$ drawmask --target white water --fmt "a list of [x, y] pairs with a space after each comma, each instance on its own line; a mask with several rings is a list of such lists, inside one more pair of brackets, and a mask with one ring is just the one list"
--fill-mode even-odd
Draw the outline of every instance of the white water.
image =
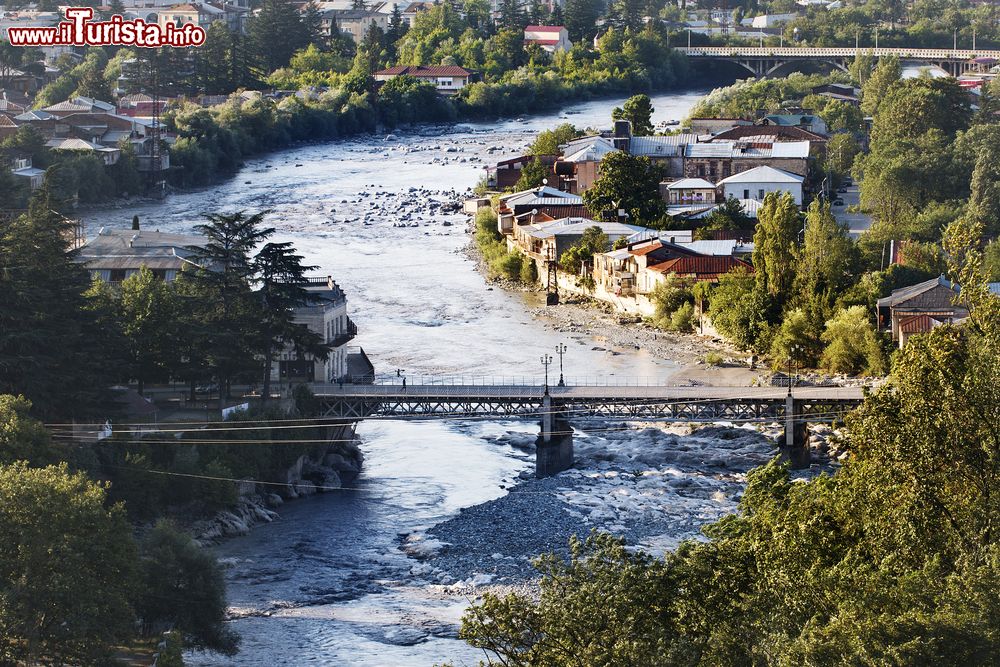
[[[595, 127], [609, 127], [611, 110], [622, 99], [582, 103], [571, 114], [557, 113], [489, 124], [464, 124], [434, 132], [399, 132], [396, 142], [373, 137], [296, 148], [251, 161], [232, 180], [204, 190], [172, 195], [163, 202], [83, 214], [90, 235], [102, 226], [127, 228], [135, 212], [146, 229], [191, 233], [203, 213], [270, 209], [269, 223], [277, 228], [276, 240], [291, 240], [320, 275], [332, 275], [348, 294], [350, 313], [361, 331], [355, 342], [364, 348], [382, 374], [403, 367], [411, 380], [421, 374], [479, 376], [541, 376], [539, 357], [563, 341], [571, 347], [566, 356], [567, 376], [666, 378], [677, 366], [636, 350], [610, 350], [598, 339], [560, 334], [529, 315], [534, 299], [490, 288], [461, 251], [469, 240], [462, 215], [432, 215], [425, 190], [465, 192], [476, 183], [485, 164], [518, 154], [537, 132], [563, 122]], [[457, 665], [474, 664], [484, 656], [458, 640], [433, 636], [442, 624], [455, 624], [463, 606], [435, 595], [435, 589], [422, 583], [412, 561], [399, 553], [397, 535], [433, 524], [465, 507], [500, 496], [511, 479], [533, 464], [514, 448], [485, 441], [484, 436], [510, 430], [534, 431], [535, 425], [523, 423], [369, 421], [358, 428], [366, 458], [364, 471], [352, 488], [291, 503], [281, 509], [282, 519], [220, 546], [217, 551], [229, 564], [229, 599], [238, 616], [232, 626], [243, 638], [242, 652], [232, 659], [206, 654], [189, 656], [189, 664], [290, 665], [430, 665], [448, 660]], [[684, 118], [703, 92], [655, 96], [655, 121]], [[399, 222], [420, 222], [418, 227], [392, 227]]]

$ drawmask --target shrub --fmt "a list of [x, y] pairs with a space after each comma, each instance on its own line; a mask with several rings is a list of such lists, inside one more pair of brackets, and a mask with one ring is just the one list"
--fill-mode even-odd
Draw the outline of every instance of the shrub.
[[871, 323], [863, 306], [854, 306], [842, 310], [833, 318], [826, 323], [826, 329], [822, 335], [822, 340], [828, 344], [821, 357], [821, 367], [832, 372], [882, 374], [885, 370], [885, 361], [879, 337]]
[[706, 365], [711, 366], [719, 366], [723, 364], [724, 359], [722, 355], [716, 352], [707, 352], [703, 357], [703, 361]]
[[693, 303], [685, 302], [681, 307], [674, 311], [670, 317], [670, 329], [677, 331], [687, 333], [694, 331], [695, 317]]

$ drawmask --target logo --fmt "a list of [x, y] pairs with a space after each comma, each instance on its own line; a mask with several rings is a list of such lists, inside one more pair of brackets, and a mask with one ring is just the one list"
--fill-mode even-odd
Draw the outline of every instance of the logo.
[[127, 20], [120, 15], [113, 15], [108, 21], [92, 21], [94, 10], [90, 7], [67, 7], [64, 11], [66, 19], [55, 26], [45, 27], [9, 27], [7, 31], [10, 44], [14, 46], [34, 47], [57, 46], [125, 46], [146, 48], [199, 46], [204, 43], [206, 34], [203, 28], [192, 23], [176, 25], [170, 21], [164, 24], [148, 23], [142, 19]]

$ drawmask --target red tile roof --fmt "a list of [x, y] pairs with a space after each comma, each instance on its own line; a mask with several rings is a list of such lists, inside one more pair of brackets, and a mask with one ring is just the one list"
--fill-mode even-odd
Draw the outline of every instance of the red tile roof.
[[673, 259], [647, 268], [650, 270], [665, 273], [674, 273], [686, 276], [693, 276], [699, 279], [715, 279], [724, 274], [740, 268], [750, 271], [754, 270], [748, 263], [731, 256], [687, 256]]
[[408, 75], [416, 77], [447, 76], [470, 76], [473, 72], [459, 66], [420, 66], [395, 66], [376, 72], [375, 75]]
[[12, 121], [9, 117], [0, 114], [0, 127], [17, 128], [17, 124]]
[[633, 255], [642, 256], [662, 247], [662, 243], [658, 240], [657, 240], [639, 248], [635, 248], [628, 251]]

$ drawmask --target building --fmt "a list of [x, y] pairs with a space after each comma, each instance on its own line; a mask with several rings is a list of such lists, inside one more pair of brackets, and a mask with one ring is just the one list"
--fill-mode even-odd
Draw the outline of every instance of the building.
[[201, 268], [195, 261], [197, 250], [204, 242], [205, 237], [143, 230], [101, 228], [96, 237], [83, 245], [74, 260], [84, 264], [93, 277], [112, 284], [119, 284], [145, 266], [156, 276], [168, 282], [175, 280], [179, 272], [187, 267], [191, 269]]
[[761, 119], [758, 124], [766, 126], [769, 125], [775, 125], [789, 127], [797, 127], [816, 134], [827, 135], [829, 132], [825, 121], [817, 115], [809, 113], [797, 113], [793, 114], [774, 114], [768, 115]]
[[557, 161], [555, 165], [555, 172], [559, 180], [559, 188], [574, 194], [581, 194], [592, 186], [599, 176], [600, 172], [600, 163], [604, 156], [616, 150], [616, 148], [611, 140], [601, 136], [593, 135], [575, 139], [559, 147], [563, 154]]
[[766, 143], [756, 143], [745, 140], [737, 141], [714, 141], [706, 143], [689, 143], [684, 147], [683, 176], [689, 178], [702, 178], [715, 183], [732, 175], [761, 166], [767, 166], [806, 177], [809, 172], [811, 153], [811, 141], [793, 141]]
[[598, 227], [605, 233], [612, 244], [620, 238], [627, 238], [639, 232], [647, 231], [643, 227], [615, 222], [600, 222], [587, 218], [574, 217], [545, 222], [515, 226], [513, 235], [508, 238], [508, 246], [512, 249], [516, 248], [537, 262], [559, 261], [563, 253], [581, 240], [586, 230], [592, 227]]
[[552, 183], [556, 183], [557, 179], [554, 169], [557, 156], [551, 155], [534, 156], [530, 155], [524, 155], [498, 162], [495, 166], [488, 169], [487, 180], [488, 187], [503, 190], [516, 186], [521, 176], [521, 170], [536, 159], [540, 160], [542, 164], [548, 168], [549, 173], [548, 180]]
[[780, 142], [801, 141], [809, 141], [812, 147], [824, 147], [828, 140], [828, 136], [815, 133], [798, 126], [770, 125], [739, 126], [717, 133], [710, 138], [708, 142], [733, 141], [744, 141], [755, 144], [769, 145]]
[[953, 323], [969, 316], [968, 309], [956, 303], [960, 287], [942, 276], [914, 285], [895, 290], [888, 296], [878, 300], [876, 312], [879, 328], [891, 332], [892, 340], [902, 348], [911, 335], [927, 332], [936, 327], [946, 323]]
[[44, 181], [45, 171], [41, 169], [33, 167], [32, 158], [30, 156], [15, 158], [11, 163], [11, 172], [16, 178], [23, 179], [27, 182], [31, 191], [39, 189], [42, 185]]
[[582, 197], [547, 186], [542, 186], [534, 189], [514, 193], [500, 197], [497, 210], [499, 232], [506, 235], [512, 234], [518, 225], [532, 222], [539, 216], [546, 216], [546, 221], [572, 217], [591, 217], [583, 203]]
[[305, 325], [312, 331], [320, 335], [324, 343], [331, 347], [326, 361], [308, 354], [300, 354], [290, 345], [277, 354], [271, 369], [271, 381], [324, 382], [344, 381], [349, 374], [348, 344], [357, 335], [357, 327], [347, 314], [347, 299], [342, 289], [329, 277], [310, 280], [304, 287], [316, 300], [309, 305], [296, 308], [294, 316], [296, 323]]
[[527, 25], [524, 31], [524, 45], [527, 46], [533, 44], [540, 46], [542, 49], [550, 53], [558, 51], [568, 51], [572, 46], [567, 29], [563, 26], [555, 26]]
[[805, 180], [803, 176], [767, 166], [760, 166], [739, 173], [719, 181], [718, 185], [722, 190], [723, 198], [727, 199], [731, 197], [740, 200], [750, 200], [763, 201], [766, 195], [773, 192], [778, 193], [790, 192], [797, 206], [801, 207], [803, 203], [803, 185]]
[[320, 13], [321, 25], [325, 34], [332, 37], [336, 28], [340, 33], [350, 36], [356, 44], [360, 44], [372, 27], [377, 27], [384, 31], [388, 28], [389, 15], [365, 9], [330, 9]]
[[376, 72], [374, 76], [376, 81], [388, 81], [402, 75], [407, 75], [432, 84], [440, 94], [454, 94], [475, 80], [476, 73], [459, 66], [418, 66], [396, 66]]
[[715, 185], [703, 178], [686, 178], [671, 182], [664, 182], [660, 184], [661, 196], [668, 205], [710, 205], [715, 206], [717, 199], [717, 190]]
[[713, 135], [726, 130], [739, 126], [743, 126], [754, 125], [751, 120], [740, 118], [693, 118], [689, 120], [688, 125], [693, 133], [697, 135]]
[[417, 15], [430, 9], [434, 6], [434, 2], [419, 1], [421, 2], [410, 2], [401, 12], [401, 17], [404, 23], [408, 26], [412, 26], [414, 20]]

